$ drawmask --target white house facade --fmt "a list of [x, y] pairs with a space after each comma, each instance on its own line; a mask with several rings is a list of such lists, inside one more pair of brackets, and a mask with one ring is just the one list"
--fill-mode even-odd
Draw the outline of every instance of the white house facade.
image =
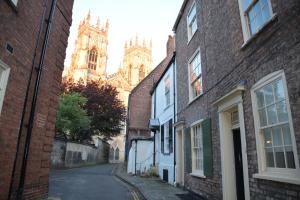
[[[154, 87], [152, 91], [152, 114], [150, 122], [150, 127], [153, 135], [155, 139], [155, 156], [154, 161], [157, 168], [159, 177], [165, 181], [171, 184], [175, 184], [175, 167], [174, 169], [175, 164], [174, 151], [175, 147], [174, 142], [174, 130], [173, 126], [175, 119], [175, 80], [174, 82], [175, 65], [174, 58], [169, 64], [165, 71]], [[151, 119], [155, 124], [155, 128], [151, 127]]]

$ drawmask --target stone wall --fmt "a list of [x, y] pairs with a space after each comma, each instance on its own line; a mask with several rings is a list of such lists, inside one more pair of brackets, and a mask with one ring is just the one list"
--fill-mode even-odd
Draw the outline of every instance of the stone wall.
[[99, 140], [98, 144], [98, 148], [93, 145], [81, 144], [72, 142], [68, 142], [61, 140], [56, 139], [54, 142], [53, 149], [51, 156], [51, 168], [67, 168], [78, 167], [88, 165], [104, 163], [108, 163], [109, 144], [100, 140]]

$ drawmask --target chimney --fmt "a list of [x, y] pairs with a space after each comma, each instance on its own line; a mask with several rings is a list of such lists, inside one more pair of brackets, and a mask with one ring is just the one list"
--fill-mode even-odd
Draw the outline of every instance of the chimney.
[[167, 43], [167, 56], [172, 55], [173, 55], [173, 53], [175, 50], [175, 38], [170, 35], [169, 36]]

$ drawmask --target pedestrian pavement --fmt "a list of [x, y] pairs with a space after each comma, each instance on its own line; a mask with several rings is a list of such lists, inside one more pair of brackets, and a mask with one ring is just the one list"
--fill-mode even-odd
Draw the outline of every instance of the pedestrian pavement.
[[156, 177], [143, 177], [127, 174], [125, 165], [123, 164], [116, 164], [113, 170], [113, 172], [117, 177], [131, 185], [135, 187], [141, 192], [145, 199], [150, 200], [204, 200], [204, 199], [198, 196], [180, 188], [171, 185], [162, 181], [160, 178]]

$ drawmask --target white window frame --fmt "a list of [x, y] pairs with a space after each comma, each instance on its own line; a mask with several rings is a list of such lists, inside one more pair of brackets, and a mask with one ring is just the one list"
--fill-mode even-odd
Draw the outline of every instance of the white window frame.
[[165, 107], [167, 108], [171, 103], [171, 81], [169, 73], [164, 80], [164, 87], [165, 85], [164, 89], [166, 90], [164, 90], [165, 98]]
[[[253, 112], [254, 120], [256, 141], [258, 161], [258, 166], [259, 170], [258, 174], [252, 175], [256, 178], [279, 181], [280, 182], [285, 182], [295, 184], [300, 184], [300, 173], [296, 142], [294, 134], [293, 124], [292, 119], [290, 106], [287, 85], [285, 75], [283, 69], [272, 73], [266, 76], [253, 85], [251, 89], [251, 96]], [[261, 88], [272, 82], [276, 81], [278, 79], [282, 79], [286, 100], [286, 104], [288, 115], [290, 131], [293, 148], [295, 167], [295, 169], [283, 168], [276, 168], [266, 167], [266, 162], [264, 152], [264, 139], [262, 134], [260, 134], [259, 116], [258, 111], [257, 100], [255, 92], [256, 91]]]
[[[187, 27], [188, 43], [190, 42], [190, 41], [193, 37], [197, 31], [198, 29], [197, 15], [197, 11], [196, 2], [194, 1], [190, 8], [186, 18], [187, 23]], [[191, 14], [193, 9], [195, 9], [195, 15], [191, 21], [191, 23], [189, 23], [189, 19], [190, 15]], [[194, 33], [191, 32], [192, 28], [191, 27], [193, 21], [195, 21], [196, 25], [196, 29]]]
[[1, 75], [0, 73], [0, 114], [1, 114], [3, 103], [5, 95], [6, 89], [7, 84], [10, 72], [10, 70], [9, 66], [4, 63], [4, 62], [0, 60], [0, 67], [3, 71]]
[[[191, 124], [191, 148], [192, 166], [192, 171], [191, 175], [197, 176], [200, 177], [205, 177], [204, 174], [204, 164], [203, 147], [203, 139], [202, 124], [203, 120], [199, 120]], [[200, 144], [202, 147], [202, 156], [201, 154], [200, 159], [202, 159], [202, 169], [198, 170], [194, 169], [196, 168], [194, 149], [193, 151], [194, 147], [194, 128], [198, 126], [200, 129], [200, 138], [201, 142]]]
[[243, 1], [245, 0], [238, 0], [239, 4], [240, 15], [242, 27], [244, 40], [244, 43], [247, 43], [248, 41], [249, 40], [258, 34], [261, 30], [262, 29], [273, 19], [275, 15], [272, 8], [271, 1], [269, 0], [267, 0], [268, 2], [270, 14], [271, 17], [262, 25], [261, 26], [256, 33], [252, 34], [251, 34], [249, 22], [248, 16], [248, 12], [251, 10], [249, 8], [253, 6], [255, 3], [259, 1], [260, 0], [251, 0], [252, 2], [249, 6], [244, 12], [243, 5]]
[[[192, 102], [203, 94], [203, 81], [202, 77], [203, 79], [202, 72], [202, 61], [201, 57], [200, 46], [194, 53], [190, 59], [189, 58], [188, 65], [188, 77], [189, 93], [189, 103], [191, 103]], [[191, 79], [191, 64], [198, 54], [199, 54], [200, 58], [200, 62], [201, 72], [199, 76], [198, 76], [194, 82], [198, 80], [198, 79], [202, 79], [201, 84], [202, 88], [202, 92], [197, 96], [194, 97], [193, 94], [193, 89], [191, 85], [192, 84]]]

